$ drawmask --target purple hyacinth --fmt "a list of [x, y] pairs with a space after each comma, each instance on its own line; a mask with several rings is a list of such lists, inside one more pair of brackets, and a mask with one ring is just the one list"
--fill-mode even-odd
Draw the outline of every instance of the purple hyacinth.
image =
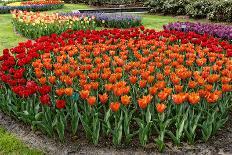
[[132, 15], [128, 14], [110, 13], [90, 13], [92, 12], [87, 13], [71, 12], [68, 13], [59, 13], [59, 15], [66, 16], [70, 16], [87, 17], [85, 16], [90, 17], [94, 16], [96, 21], [99, 27], [100, 26], [110, 27], [121, 28], [126, 28], [140, 26], [141, 24], [141, 17], [139, 16]]
[[224, 39], [228, 40], [232, 40], [232, 25], [215, 24], [209, 23], [200, 23], [182, 22], [176, 22], [174, 23], [169, 23], [168, 25], [164, 25], [164, 29], [167, 30], [175, 30], [182, 31], [183, 29], [183, 25], [185, 25], [186, 29], [185, 27], [184, 31], [188, 32], [191, 31], [195, 32], [199, 34], [207, 34]]

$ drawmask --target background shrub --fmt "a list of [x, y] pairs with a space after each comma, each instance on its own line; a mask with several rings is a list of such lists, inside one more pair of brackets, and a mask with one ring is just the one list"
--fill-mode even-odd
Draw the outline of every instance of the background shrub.
[[189, 5], [189, 0], [150, 0], [145, 3], [145, 6], [150, 7], [150, 12], [155, 13], [171, 14], [174, 15], [182, 15], [186, 14], [186, 11], [185, 7], [188, 3]]
[[173, 15], [188, 15], [193, 18], [204, 18], [208, 17], [210, 20], [215, 21], [219, 21], [232, 22], [232, 0], [149, 0], [144, 3], [144, 6], [149, 7], [151, 13], [159, 13]]
[[189, 0], [165, 0], [163, 4], [164, 4], [163, 7], [163, 13], [166, 14], [181, 15], [187, 14], [186, 13], [186, 8], [185, 10], [186, 5], [190, 4], [189, 3]]
[[84, 3], [92, 5], [120, 5], [122, 4], [127, 5], [141, 3], [143, 4], [145, 1], [146, 0], [64, 0], [65, 3]]
[[37, 11], [45, 11], [59, 9], [63, 7], [64, 5], [64, 3], [59, 3], [61, 4], [56, 4], [40, 5], [33, 5], [17, 6], [0, 6], [0, 14], [10, 13], [11, 11], [15, 10], [30, 11], [36, 12]]
[[150, 12], [153, 13], [161, 13], [163, 9], [164, 1], [158, 0], [148, 0], [145, 4], [145, 6], [150, 8]]
[[212, 6], [214, 2], [214, 0], [197, 0], [191, 3], [186, 6], [186, 11], [189, 16], [193, 18], [206, 18], [208, 13], [210, 13], [212, 10]]
[[208, 16], [210, 20], [215, 21], [221, 21], [232, 22], [232, 0], [222, 0], [215, 2], [213, 5], [212, 10], [209, 14], [209, 16]]

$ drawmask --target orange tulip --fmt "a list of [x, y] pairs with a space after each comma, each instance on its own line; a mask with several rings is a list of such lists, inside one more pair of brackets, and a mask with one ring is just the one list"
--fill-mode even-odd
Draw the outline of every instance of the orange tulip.
[[58, 69], [54, 71], [56, 76], [61, 76], [62, 74], [62, 70], [60, 69]]
[[172, 76], [174, 77], [171, 77], [171, 80], [173, 84], [176, 84], [174, 85], [180, 84], [181, 79], [176, 76]]
[[73, 79], [67, 76], [64, 80], [65, 84], [70, 86], [71, 85], [73, 84]]
[[220, 75], [216, 74], [212, 74], [208, 76], [207, 81], [210, 83], [214, 83], [218, 81], [220, 77]]
[[199, 85], [202, 86], [206, 83], [204, 79], [200, 77], [196, 79]]
[[153, 97], [150, 95], [146, 95], [148, 96], [144, 96], [136, 101], [138, 102], [140, 108], [143, 109], [145, 109], [147, 106], [151, 101]]
[[120, 107], [120, 103], [118, 102], [113, 102], [110, 104], [110, 108], [113, 112], [117, 112], [118, 111]]
[[110, 83], [115, 83], [117, 80], [116, 74], [112, 74], [109, 78], [110, 79], [108, 79]]
[[131, 76], [129, 79], [132, 84], [135, 84], [137, 80], [137, 77], [135, 76]]
[[189, 88], [194, 89], [197, 85], [198, 84], [194, 81], [189, 81], [188, 86]]
[[207, 84], [208, 85], [204, 85], [206, 91], [212, 91], [213, 87], [213, 85]]
[[89, 96], [87, 99], [88, 104], [92, 106], [96, 103], [96, 97], [94, 96]]
[[123, 88], [114, 88], [113, 91], [116, 96], [121, 96], [123, 93]]
[[157, 79], [161, 81], [162, 80], [164, 80], [164, 78], [163, 74], [159, 73], [157, 73], [156, 76]]
[[73, 88], [65, 88], [65, 90], [64, 91], [67, 96], [72, 96], [73, 92]]
[[153, 86], [154, 87], [150, 87], [149, 89], [149, 93], [152, 95], [155, 95], [157, 92], [158, 88], [157, 88]]
[[105, 90], [107, 91], [111, 91], [113, 87], [113, 85], [111, 84], [105, 84]]
[[99, 98], [101, 103], [104, 104], [108, 101], [108, 96], [105, 92], [103, 95], [99, 94]]
[[231, 80], [231, 78], [227, 77], [226, 78], [225, 76], [221, 78], [221, 82], [224, 84], [226, 84], [230, 82]]
[[97, 82], [91, 82], [90, 84], [92, 89], [93, 88], [95, 90], [97, 90], [99, 86], [99, 83]]
[[37, 78], [41, 78], [43, 74], [43, 71], [41, 70], [37, 70], [36, 69], [35, 74]]
[[203, 89], [199, 89], [201, 90], [198, 90], [198, 95], [199, 93], [200, 97], [205, 97], [207, 93], [207, 91]]
[[208, 93], [208, 96], [207, 94], [206, 99], [208, 103], [212, 103], [216, 102], [219, 98], [220, 96], [218, 94], [214, 93]]
[[122, 88], [123, 94], [128, 94], [130, 91], [130, 86], [127, 86]]
[[123, 71], [124, 70], [120, 67], [118, 67], [115, 69], [115, 73], [122, 73]]
[[222, 92], [228, 92], [232, 91], [232, 85], [227, 84], [223, 84], [222, 87]]
[[181, 85], [175, 85], [174, 88], [175, 86], [175, 90], [178, 94], [179, 93], [183, 91], [183, 86]]
[[186, 99], [186, 95], [181, 93], [180, 94], [176, 94], [172, 95], [172, 99], [175, 104], [182, 104]]
[[121, 96], [121, 103], [125, 105], [128, 105], [130, 102], [130, 98], [132, 97], [125, 95], [123, 96]]
[[194, 105], [198, 103], [200, 100], [200, 95], [197, 93], [190, 93], [188, 96], [188, 100], [190, 103], [190, 104]]
[[154, 81], [155, 77], [153, 76], [148, 76], [147, 81], [148, 83], [152, 83]]
[[157, 112], [159, 113], [163, 113], [164, 111], [167, 107], [166, 105], [161, 103], [162, 104], [157, 104], [156, 107]]
[[48, 70], [52, 70], [52, 64], [48, 63], [44, 63], [44, 67]]
[[147, 103], [144, 99], [138, 99], [138, 101], [137, 101], [139, 105], [139, 106], [141, 109], [145, 109], [146, 108], [148, 104]]
[[164, 81], [159, 81], [154, 85], [160, 90], [161, 90], [165, 88], [166, 84], [166, 82]]
[[161, 101], [162, 101], [166, 100], [169, 94], [167, 92], [163, 91], [162, 91], [158, 93], [158, 96]]
[[104, 80], [108, 79], [110, 77], [110, 73], [103, 73], [102, 75], [101, 73], [101, 78]]
[[60, 96], [64, 95], [65, 92], [63, 88], [59, 89], [56, 89], [56, 93], [59, 97]]
[[89, 90], [81, 90], [80, 93], [80, 97], [83, 99], [87, 99], [88, 98], [90, 93]]
[[140, 88], [142, 88], [146, 87], [146, 85], [147, 81], [145, 80], [140, 80], [139, 83]]
[[40, 85], [41, 84], [43, 85], [46, 84], [47, 81], [45, 77], [43, 77], [39, 78]]
[[167, 93], [169, 96], [171, 94], [172, 90], [172, 88], [164, 88], [164, 90], [163, 91]]
[[54, 76], [49, 76], [48, 79], [51, 84], [55, 84], [56, 80], [56, 77]]

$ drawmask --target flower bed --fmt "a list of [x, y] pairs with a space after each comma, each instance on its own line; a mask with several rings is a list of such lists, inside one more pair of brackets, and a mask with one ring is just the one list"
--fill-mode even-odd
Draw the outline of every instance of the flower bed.
[[164, 29], [167, 30], [174, 30], [181, 31], [183, 30], [188, 32], [191, 31], [200, 34], [205, 34], [205, 33], [213, 36], [228, 40], [232, 40], [232, 25], [213, 24], [209, 24], [209, 23], [206, 24], [200, 23], [182, 22], [174, 22], [176, 23], [171, 23], [167, 25], [164, 25]]
[[112, 13], [83, 13], [75, 12], [71, 12], [69, 13], [60, 13], [60, 15], [65, 16], [75, 16], [79, 17], [80, 16], [86, 16], [90, 17], [94, 16], [96, 18], [96, 22], [97, 26], [101, 27], [112, 28], [126, 28], [137, 27], [142, 25], [141, 21], [141, 17], [133, 15], [126, 14]]
[[49, 35], [53, 33], [55, 33], [59, 34], [69, 29], [76, 30], [80, 30], [95, 29], [95, 24], [94, 17], [90, 17], [92, 18], [81, 16], [82, 17], [60, 16], [56, 13], [50, 14], [36, 12], [38, 13], [30, 12], [14, 11], [13, 13], [12, 11], [13, 20], [13, 24], [17, 32], [28, 38], [34, 39], [39, 37], [42, 36]]
[[123, 30], [118, 29], [95, 31], [67, 31], [59, 36], [55, 34], [39, 38], [34, 42], [29, 40], [10, 50], [5, 49], [0, 59], [1, 63], [0, 80], [1, 78], [0, 106], [1, 110], [12, 115], [41, 130], [51, 136], [58, 135], [61, 140], [65, 140], [65, 134], [70, 133], [74, 136], [80, 134], [80, 129], [84, 129], [87, 139], [98, 145], [99, 139], [112, 140], [112, 145], [117, 146], [123, 144], [128, 144], [137, 139], [143, 147], [149, 142], [154, 142], [161, 152], [166, 142], [171, 140], [176, 146], [186, 141], [192, 145], [198, 140], [206, 141], [222, 127], [228, 118], [228, 112], [232, 105], [230, 101], [231, 95], [232, 45], [226, 41], [221, 41], [211, 36], [197, 34], [192, 32], [186, 33], [175, 31], [164, 31], [158, 32], [141, 27]]
[[15, 2], [6, 4], [6, 6], [19, 6], [34, 5], [52, 5], [59, 4], [63, 4], [63, 1], [57, 0], [54, 0], [50, 1], [29, 1]]
[[20, 2], [16, 2], [7, 4], [7, 6], [0, 6], [0, 14], [9, 13], [14, 10], [31, 11], [45, 11], [49, 10], [58, 9], [62, 8], [64, 6], [64, 2], [63, 1], [59, 1], [55, 0], [56, 1], [36, 1]]

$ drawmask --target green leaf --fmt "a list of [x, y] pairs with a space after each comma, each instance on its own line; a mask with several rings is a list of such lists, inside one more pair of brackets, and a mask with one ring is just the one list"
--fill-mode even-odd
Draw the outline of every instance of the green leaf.
[[150, 106], [148, 106], [146, 114], [146, 121], [148, 124], [151, 120], [151, 114], [149, 108], [150, 110]]
[[141, 119], [138, 118], [134, 118], [134, 121], [135, 119], [137, 123], [140, 127], [141, 128], [145, 127], [144, 126], [143, 122], [144, 123]]
[[40, 112], [35, 115], [35, 120], [39, 120], [44, 116], [43, 112]]
[[84, 129], [86, 133], [87, 138], [90, 139], [91, 139], [93, 134], [91, 128], [90, 129], [88, 122], [87, 124], [86, 120], [84, 120], [82, 116], [81, 117], [80, 113], [78, 113], [80, 119]]
[[71, 119], [72, 133], [74, 136], [76, 134], [79, 122], [78, 112], [77, 105], [78, 104], [74, 103], [73, 110], [73, 114], [71, 115]]

